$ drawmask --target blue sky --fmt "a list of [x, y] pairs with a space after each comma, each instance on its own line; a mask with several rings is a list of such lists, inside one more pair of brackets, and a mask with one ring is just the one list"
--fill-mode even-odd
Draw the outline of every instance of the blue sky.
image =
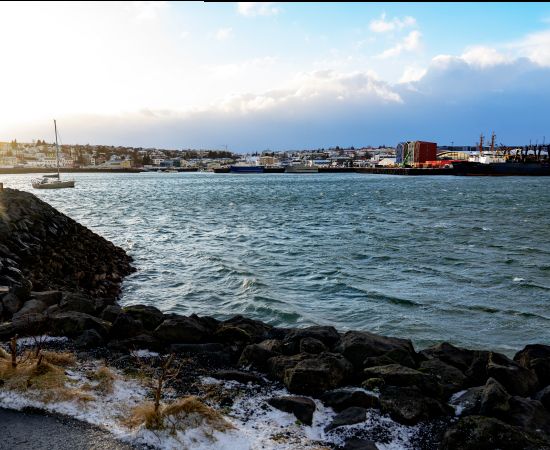
[[510, 145], [550, 138], [550, 123], [546, 109], [550, 99], [550, 3], [415, 3], [185, 3], [181, 2], [45, 3], [0, 3], [0, 43], [0, 57], [12, 67], [1, 72], [0, 140], [51, 138], [51, 118], [57, 117], [65, 143], [91, 143], [178, 148], [220, 148], [224, 145], [235, 151], [394, 144], [403, 139], [432, 139], [442, 144], [474, 144], [480, 132], [490, 134], [494, 129], [500, 142]]

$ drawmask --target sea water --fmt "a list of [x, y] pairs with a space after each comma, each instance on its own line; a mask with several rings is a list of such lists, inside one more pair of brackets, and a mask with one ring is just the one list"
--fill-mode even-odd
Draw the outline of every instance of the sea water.
[[5, 186], [28, 190], [63, 212], [129, 252], [138, 271], [124, 280], [122, 302], [126, 304], [146, 303], [169, 313], [208, 315], [221, 319], [241, 314], [280, 326], [333, 325], [340, 330], [357, 329], [412, 339], [417, 349], [442, 341], [473, 348], [489, 348], [510, 354], [529, 343], [550, 343], [550, 177], [505, 177], [501, 178], [438, 176], [421, 177], [351, 174], [287, 174], [139, 173], [131, 174], [74, 174], [76, 189], [33, 190], [29, 181], [36, 175], [0, 175]]

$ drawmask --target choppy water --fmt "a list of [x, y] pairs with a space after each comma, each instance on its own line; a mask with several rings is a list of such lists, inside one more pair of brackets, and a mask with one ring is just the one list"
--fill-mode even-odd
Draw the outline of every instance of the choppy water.
[[137, 174], [75, 174], [77, 188], [52, 191], [36, 191], [29, 187], [31, 175], [0, 176], [7, 186], [29, 190], [78, 221], [129, 251], [139, 271], [125, 281], [123, 303], [150, 303], [165, 311], [206, 314], [221, 318], [240, 313], [282, 326], [330, 324], [340, 329], [360, 329], [412, 338], [418, 348], [444, 340], [475, 348], [491, 348], [510, 353], [528, 343], [550, 341], [550, 178], [404, 177], [354, 174], [262, 175], [141, 173]]

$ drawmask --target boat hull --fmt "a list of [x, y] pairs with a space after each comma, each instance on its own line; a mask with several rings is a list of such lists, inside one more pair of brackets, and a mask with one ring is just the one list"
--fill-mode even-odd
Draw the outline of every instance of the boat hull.
[[298, 174], [313, 173], [318, 173], [319, 171], [320, 170], [316, 167], [300, 166], [289, 166], [285, 168], [285, 173], [294, 173]]
[[538, 162], [513, 162], [493, 163], [485, 164], [477, 162], [464, 162], [453, 163], [453, 169], [454, 175], [465, 176], [550, 176], [550, 164]]
[[75, 181], [72, 180], [70, 181], [51, 182], [47, 183], [34, 183], [32, 184], [33, 188], [38, 189], [53, 189], [70, 188], [74, 188], [75, 186]]
[[230, 173], [245, 174], [253, 174], [264, 173], [264, 167], [262, 166], [230, 166], [230, 170], [229, 171]]

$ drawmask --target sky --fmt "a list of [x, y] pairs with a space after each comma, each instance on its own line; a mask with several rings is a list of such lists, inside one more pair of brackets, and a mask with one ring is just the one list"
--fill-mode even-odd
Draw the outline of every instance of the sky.
[[224, 3], [140, 2], [0, 2], [0, 140], [54, 139], [52, 119], [57, 118], [62, 143], [118, 145], [166, 148], [227, 148], [235, 152], [397, 144], [401, 140], [429, 140], [444, 145], [475, 145], [481, 133], [496, 132], [498, 144], [516, 145], [550, 139], [550, 3]]

